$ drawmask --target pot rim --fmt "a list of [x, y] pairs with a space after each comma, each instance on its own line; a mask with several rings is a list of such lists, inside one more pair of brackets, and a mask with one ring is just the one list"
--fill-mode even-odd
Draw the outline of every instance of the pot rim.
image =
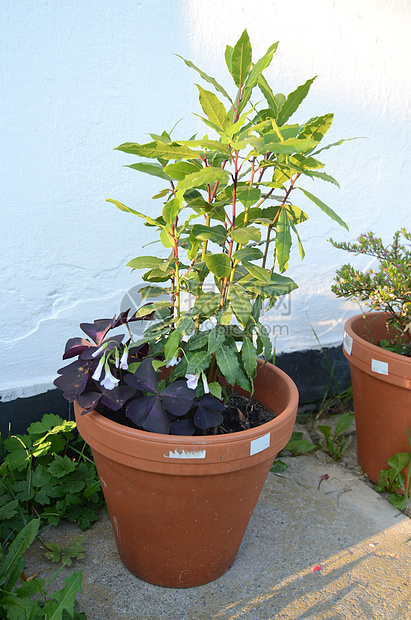
[[[281, 427], [288, 419], [295, 407], [295, 398], [298, 405], [298, 390], [293, 380], [283, 371], [269, 362], [263, 366], [271, 366], [276, 374], [282, 379], [289, 391], [289, 401], [285, 409], [284, 409], [271, 420], [253, 428], [226, 434], [214, 435], [174, 435], [157, 433], [128, 427], [107, 418], [94, 410], [80, 415], [87, 416], [100, 426], [108, 431], [119, 433], [130, 438], [135, 437], [149, 442], [156, 443], [162, 442], [173, 445], [178, 445], [183, 442], [191, 446], [225, 443], [229, 437], [231, 442], [252, 440], [255, 437], [272, 430], [272, 425]], [[75, 401], [74, 406], [80, 412], [80, 406]]]
[[[254, 428], [222, 435], [194, 436], [166, 435], [127, 427], [106, 418], [95, 411], [82, 415], [78, 404], [74, 403], [78, 429], [81, 435], [94, 451], [104, 454], [114, 461], [151, 471], [180, 475], [196, 475], [200, 470], [204, 473], [218, 473], [252, 466], [259, 462], [272, 459], [284, 447], [291, 436], [294, 425], [298, 404], [298, 391], [293, 381], [281, 370], [269, 364], [267, 377], [264, 372], [258, 377], [260, 385], [256, 385], [256, 400], [267, 406], [267, 394], [264, 389], [271, 373], [276, 380], [277, 388], [275, 392], [279, 411], [275, 418]], [[276, 409], [272, 405], [271, 410], [276, 414]]]
[[343, 354], [351, 364], [370, 375], [376, 377], [388, 383], [394, 383], [405, 388], [409, 389], [411, 384], [411, 358], [385, 349], [369, 342], [357, 333], [353, 326], [356, 324], [363, 325], [366, 320], [370, 321], [371, 332], [372, 334], [372, 321], [376, 319], [380, 323], [388, 317], [388, 313], [370, 312], [355, 315], [347, 320], [344, 327], [343, 350]]

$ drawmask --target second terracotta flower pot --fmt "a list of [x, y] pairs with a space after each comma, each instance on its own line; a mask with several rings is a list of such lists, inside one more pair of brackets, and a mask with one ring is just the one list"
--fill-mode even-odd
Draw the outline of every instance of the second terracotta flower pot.
[[156, 585], [178, 588], [202, 585], [221, 576], [233, 563], [275, 455], [283, 448], [292, 434], [298, 403], [298, 391], [291, 379], [284, 373], [270, 364], [259, 366], [255, 384], [254, 398], [277, 415], [274, 419], [256, 428], [225, 435], [187, 437], [155, 434], [126, 427], [107, 419], [94, 411], [81, 416], [82, 410], [75, 404], [76, 419], [79, 432], [92, 449], [108, 508], [120, 556], [125, 565], [140, 578]]
[[406, 430], [406, 424], [411, 434], [411, 358], [385, 350], [377, 345], [380, 340], [389, 338], [389, 332], [386, 325], [387, 313], [369, 313], [357, 315], [348, 320], [345, 327], [343, 351], [350, 364], [357, 437], [358, 463], [373, 482], [377, 482], [381, 470], [388, 468], [387, 459], [394, 456], [397, 452], [410, 452], [410, 445]]

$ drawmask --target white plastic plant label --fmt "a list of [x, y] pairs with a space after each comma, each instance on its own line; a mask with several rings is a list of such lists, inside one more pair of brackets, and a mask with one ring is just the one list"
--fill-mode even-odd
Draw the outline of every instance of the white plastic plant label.
[[345, 330], [344, 332], [343, 343], [343, 347], [347, 354], [351, 356], [352, 351], [353, 339]]
[[165, 458], [188, 459], [202, 459], [206, 458], [206, 450], [200, 450], [196, 451], [194, 450], [190, 451], [186, 450], [175, 450], [169, 452], [168, 454], [164, 454]]
[[267, 434], [263, 436], [251, 441], [250, 446], [250, 456], [252, 456], [266, 449], [270, 446], [270, 433], [267, 433]]
[[384, 375], [388, 375], [389, 374], [388, 369], [388, 364], [389, 363], [378, 360], [372, 359], [371, 368], [373, 372]]

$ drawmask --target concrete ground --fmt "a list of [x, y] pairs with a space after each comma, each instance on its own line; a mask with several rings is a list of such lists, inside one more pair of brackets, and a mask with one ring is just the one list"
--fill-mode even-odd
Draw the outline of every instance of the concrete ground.
[[[89, 620], [257, 620], [405, 620], [411, 617], [411, 521], [375, 492], [361, 476], [353, 455], [349, 466], [332, 462], [322, 451], [314, 455], [282, 458], [290, 466], [280, 477], [270, 472], [235, 562], [227, 573], [213, 583], [190, 589], [167, 589], [145, 583], [130, 573], [122, 564], [117, 553], [109, 519], [105, 513], [85, 534], [85, 559], [74, 563], [62, 573], [62, 577], [78, 569], [83, 570], [83, 591], [78, 595], [79, 611], [85, 611]], [[26, 575], [38, 573], [47, 579], [56, 569], [42, 558], [41, 546], [37, 542], [26, 556]], [[46, 532], [45, 538], [64, 545], [81, 533], [74, 524], [63, 524]], [[350, 453], [355, 456], [355, 444]], [[320, 482], [327, 473], [328, 479]]]

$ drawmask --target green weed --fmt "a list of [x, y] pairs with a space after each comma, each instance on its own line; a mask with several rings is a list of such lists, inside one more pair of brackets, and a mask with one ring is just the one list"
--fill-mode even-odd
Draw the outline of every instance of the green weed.
[[[389, 498], [392, 504], [398, 509], [402, 511], [409, 516], [411, 516], [411, 437], [407, 427], [406, 429], [410, 445], [410, 452], [403, 453], [399, 452], [387, 460], [389, 468], [381, 470], [375, 490], [380, 493], [385, 491], [390, 492]], [[408, 466], [408, 473], [404, 472]]]

